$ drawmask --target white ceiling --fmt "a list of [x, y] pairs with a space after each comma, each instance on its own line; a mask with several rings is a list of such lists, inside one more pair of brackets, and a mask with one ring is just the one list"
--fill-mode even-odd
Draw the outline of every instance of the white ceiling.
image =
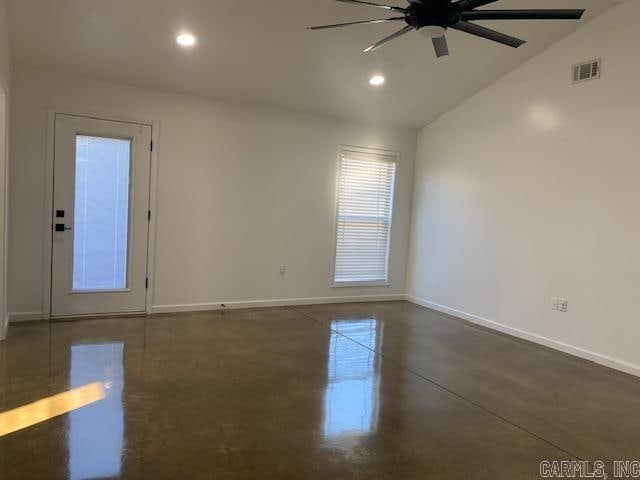
[[[350, 5], [327, 0], [68, 0], [11, 0], [10, 5], [13, 55], [16, 64], [124, 84], [247, 102], [297, 111], [355, 120], [415, 127], [423, 126], [591, 19], [624, 0], [500, 0], [490, 8], [588, 8], [584, 22], [533, 21], [527, 22], [483, 22], [488, 26], [527, 39], [529, 43], [517, 50], [455, 31], [447, 32], [452, 56], [437, 61], [430, 41], [413, 32], [370, 54], [361, 53], [363, 48], [402, 27], [402, 23], [379, 24], [316, 32], [306, 31], [304, 26], [385, 17], [385, 10]], [[175, 45], [175, 35], [182, 30], [190, 30], [198, 36], [199, 44], [192, 51], [185, 51]], [[378, 89], [368, 86], [368, 78], [379, 71], [387, 77], [387, 85]], [[407, 5], [403, 0], [396, 0], [390, 4]], [[568, 69], [570, 62], [585, 59], [567, 59]]]

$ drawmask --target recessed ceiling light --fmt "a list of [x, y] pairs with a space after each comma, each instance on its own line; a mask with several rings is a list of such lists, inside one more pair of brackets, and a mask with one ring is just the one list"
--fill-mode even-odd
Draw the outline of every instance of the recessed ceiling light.
[[196, 39], [192, 34], [184, 33], [177, 36], [176, 40], [178, 44], [184, 47], [189, 47], [195, 45], [196, 41]]
[[374, 86], [379, 86], [385, 83], [385, 79], [384, 76], [380, 75], [374, 75], [369, 81], [369, 83]]

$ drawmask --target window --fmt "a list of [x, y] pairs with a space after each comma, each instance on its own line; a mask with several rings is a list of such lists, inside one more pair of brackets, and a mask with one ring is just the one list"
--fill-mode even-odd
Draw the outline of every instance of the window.
[[334, 285], [365, 284], [383, 284], [388, 282], [388, 259], [396, 168], [398, 158], [395, 154], [360, 149], [351, 147], [342, 147], [339, 174], [336, 249], [334, 275]]
[[73, 291], [115, 290], [127, 288], [127, 266], [130, 187], [131, 153], [132, 141], [128, 139], [107, 138], [78, 135], [76, 139], [76, 153], [73, 268]]

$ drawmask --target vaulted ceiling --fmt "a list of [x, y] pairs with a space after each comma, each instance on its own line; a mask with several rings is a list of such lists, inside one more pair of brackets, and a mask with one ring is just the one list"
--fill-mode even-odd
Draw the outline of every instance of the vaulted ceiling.
[[[363, 48], [399, 29], [396, 23], [355, 26], [347, 29], [312, 32], [304, 29], [309, 25], [385, 17], [386, 11], [325, 0], [107, 0], [11, 0], [9, 7], [14, 62], [18, 65], [124, 84], [245, 102], [340, 118], [417, 128], [423, 126], [503, 75], [622, 0], [500, 0], [490, 8], [587, 8], [584, 21], [537, 21], [481, 22], [487, 26], [527, 39], [529, 43], [517, 50], [454, 31], [447, 33], [451, 56], [436, 61], [431, 41], [413, 32], [370, 54], [362, 54]], [[193, 31], [198, 38], [198, 45], [189, 51], [175, 45], [176, 34], [183, 30]], [[388, 82], [381, 88], [372, 88], [367, 81], [375, 72], [384, 74]], [[567, 59], [567, 76], [571, 63], [586, 59]], [[404, 0], [394, 0], [391, 4], [405, 6]]]

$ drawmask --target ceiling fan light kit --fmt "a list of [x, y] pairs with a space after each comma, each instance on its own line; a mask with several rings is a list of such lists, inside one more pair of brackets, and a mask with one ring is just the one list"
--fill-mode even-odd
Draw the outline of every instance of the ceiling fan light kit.
[[309, 30], [322, 30], [357, 25], [404, 21], [406, 24], [403, 28], [365, 49], [365, 53], [373, 52], [389, 42], [414, 30], [432, 39], [437, 58], [450, 54], [445, 34], [447, 29], [453, 29], [509, 46], [517, 48], [526, 43], [525, 41], [471, 22], [486, 20], [580, 20], [586, 10], [579, 9], [498, 10], [476, 10], [477, 8], [496, 2], [496, 0], [408, 0], [409, 5], [405, 7], [386, 5], [360, 0], [335, 0], [344, 3], [381, 9], [399, 14], [393, 17], [310, 27]]

